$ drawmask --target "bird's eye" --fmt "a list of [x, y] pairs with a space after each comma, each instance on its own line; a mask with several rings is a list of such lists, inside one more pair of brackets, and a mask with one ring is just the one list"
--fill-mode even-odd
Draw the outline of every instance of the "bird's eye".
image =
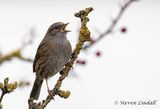
[[56, 29], [58, 29], [57, 25], [55, 28]]

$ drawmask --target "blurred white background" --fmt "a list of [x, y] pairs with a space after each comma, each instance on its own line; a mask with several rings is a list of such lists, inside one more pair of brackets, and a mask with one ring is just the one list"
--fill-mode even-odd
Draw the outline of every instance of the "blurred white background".
[[[122, 18], [114, 30], [115, 31], [93, 47], [81, 53], [80, 57], [87, 59], [87, 66], [78, 66], [74, 68], [74, 72], [79, 76], [77, 77], [66, 79], [63, 83], [62, 89], [69, 90], [71, 91], [71, 96], [67, 99], [63, 99], [57, 96], [55, 97], [55, 101], [53, 101], [48, 105], [46, 109], [52, 109], [56, 108], [67, 109], [133, 109], [160, 109], [160, 40], [160, 14], [159, 16], [160, 8], [160, 0], [140, 0], [139, 2], [135, 2], [127, 9]], [[84, 8], [92, 6], [95, 10], [89, 15], [90, 19], [88, 25], [94, 38], [100, 34], [100, 33], [94, 30], [98, 29], [100, 32], [104, 32], [111, 23], [111, 19], [115, 17], [120, 10], [119, 3], [123, 3], [123, 0], [88, 0], [84, 1], [80, 0], [72, 0], [68, 1], [64, 0], [22, 0], [0, 0], [0, 52], [5, 54], [20, 47], [22, 44], [22, 39], [28, 37], [27, 34], [30, 28], [35, 27], [36, 35], [34, 43], [26, 48], [23, 52], [24, 55], [33, 59], [37, 48], [46, 31], [51, 24], [58, 21], [65, 22], [70, 22], [68, 28], [73, 31], [68, 34], [68, 39], [71, 41], [73, 49], [78, 37], [77, 33], [80, 24], [79, 19], [74, 17], [74, 13]], [[32, 64], [15, 59], [11, 61], [3, 63], [0, 67], [0, 81], [3, 81], [5, 77], [9, 77], [10, 81], [23, 80], [31, 81], [32, 84], [35, 76], [32, 72]], [[27, 101], [32, 86], [21, 89], [17, 89], [12, 93], [4, 97], [3, 102], [3, 109], [16, 108], [22, 109], [28, 107]], [[138, 101], [140, 100], [144, 101], [153, 100], [158, 100], [156, 105], [147, 106], [147, 105], [140, 106], [130, 105], [123, 106], [114, 104], [115, 101]], [[40, 99], [44, 99], [47, 93], [46, 86], [44, 83]], [[59, 75], [57, 75], [49, 80], [49, 84], [52, 88]], [[123, 34], [118, 30], [123, 26], [127, 27], [127, 33]], [[94, 53], [99, 49], [102, 53], [102, 57], [97, 58]]]

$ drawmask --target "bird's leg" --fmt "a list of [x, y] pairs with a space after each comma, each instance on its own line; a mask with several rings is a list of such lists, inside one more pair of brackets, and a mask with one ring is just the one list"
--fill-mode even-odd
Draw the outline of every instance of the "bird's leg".
[[53, 96], [52, 92], [49, 88], [48, 82], [47, 79], [45, 79], [47, 87], [47, 90], [50, 96], [53, 98]]

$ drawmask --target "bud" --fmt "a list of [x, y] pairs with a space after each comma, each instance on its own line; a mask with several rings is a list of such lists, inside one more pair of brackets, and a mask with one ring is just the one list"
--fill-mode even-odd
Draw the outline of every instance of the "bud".
[[119, 30], [123, 33], [126, 33], [127, 32], [127, 28], [125, 27], [123, 27]]
[[99, 57], [101, 56], [101, 52], [100, 51], [96, 51], [95, 54], [98, 58]]
[[85, 65], [86, 63], [86, 61], [84, 60], [77, 59], [76, 62], [78, 64]]

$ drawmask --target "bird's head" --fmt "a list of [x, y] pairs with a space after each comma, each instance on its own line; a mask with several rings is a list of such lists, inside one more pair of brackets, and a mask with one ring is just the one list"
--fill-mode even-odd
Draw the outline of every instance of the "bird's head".
[[52, 35], [61, 34], [67, 34], [65, 33], [70, 32], [70, 30], [66, 30], [66, 26], [70, 23], [57, 22], [53, 24], [49, 27], [49, 28], [47, 32], [48, 33]]

